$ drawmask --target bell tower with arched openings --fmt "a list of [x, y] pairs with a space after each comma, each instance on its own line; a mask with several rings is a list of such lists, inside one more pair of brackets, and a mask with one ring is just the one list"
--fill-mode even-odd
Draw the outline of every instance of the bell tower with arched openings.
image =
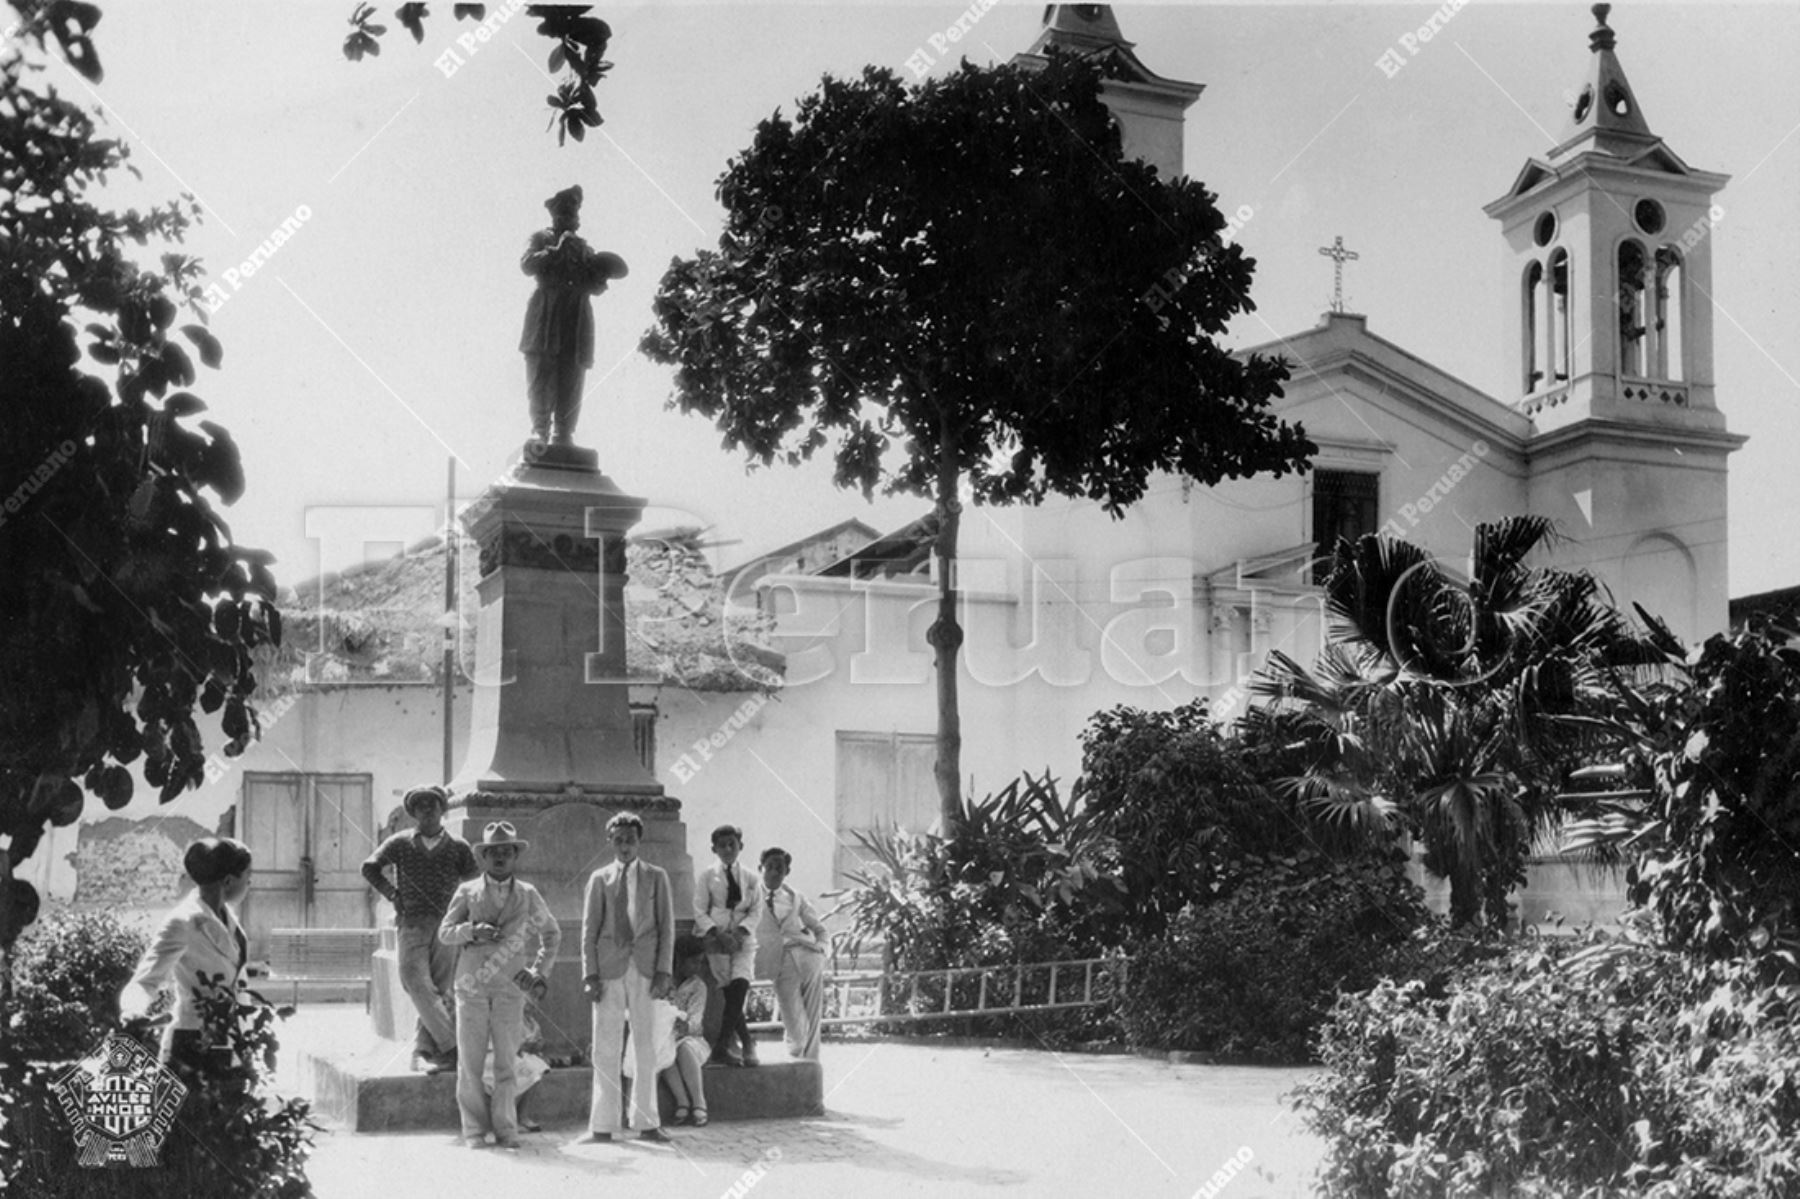
[[1484, 207], [1502, 225], [1506, 320], [1501, 397], [1532, 420], [1530, 509], [1553, 517], [1570, 540], [1559, 553], [1559, 565], [1593, 569], [1621, 605], [1638, 601], [1690, 641], [1724, 629], [1727, 621], [1726, 534], [1726, 459], [1744, 439], [1728, 432], [1714, 397], [1711, 253], [1725, 214], [1713, 201], [1729, 177], [1691, 168], [1653, 132], [1616, 55], [1608, 4], [1595, 4], [1588, 67], [1562, 137], [1544, 158], [1528, 160], [1506, 195]]

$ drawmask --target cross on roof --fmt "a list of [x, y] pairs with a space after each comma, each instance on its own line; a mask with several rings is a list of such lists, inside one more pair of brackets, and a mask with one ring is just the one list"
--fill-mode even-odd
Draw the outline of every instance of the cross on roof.
[[1342, 292], [1342, 274], [1345, 261], [1359, 259], [1359, 254], [1344, 247], [1342, 236], [1337, 235], [1332, 246], [1317, 249], [1320, 254], [1334, 259], [1334, 293], [1330, 310], [1340, 313], [1344, 311]]

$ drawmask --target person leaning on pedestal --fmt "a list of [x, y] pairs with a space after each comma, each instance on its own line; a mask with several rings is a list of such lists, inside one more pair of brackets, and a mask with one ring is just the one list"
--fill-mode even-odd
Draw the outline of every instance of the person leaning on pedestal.
[[831, 937], [807, 898], [785, 883], [792, 866], [792, 857], [783, 849], [772, 847], [764, 850], [759, 859], [765, 895], [763, 913], [756, 934], [756, 977], [774, 982], [777, 1005], [791, 1059], [815, 1060], [819, 1057], [820, 1026], [823, 1013], [825, 956]]
[[[252, 854], [245, 845], [231, 838], [206, 837], [187, 846], [183, 867], [198, 886], [169, 911], [120, 996], [120, 1016], [127, 1021], [169, 1021], [162, 1034], [161, 1060], [185, 1078], [222, 1069], [230, 1065], [229, 1031], [207, 1027], [194, 994], [201, 977], [223, 975], [234, 996], [243, 986], [248, 942], [234, 909], [251, 887]], [[171, 1019], [165, 991], [174, 991]]]
[[[737, 861], [743, 846], [742, 829], [725, 824], [712, 831], [711, 848], [720, 861], [702, 871], [696, 879], [694, 930], [707, 944], [709, 969], [723, 994], [724, 1006], [720, 1032], [708, 1064], [718, 1066], [756, 1066], [759, 1060], [744, 1012], [757, 950], [755, 931], [763, 911], [762, 889], [757, 875]], [[733, 1058], [728, 1048], [736, 1039], [742, 1056]]]
[[[388, 837], [360, 867], [367, 883], [395, 906], [400, 983], [418, 1012], [412, 1067], [433, 1073], [456, 1068], [456, 1036], [453, 1014], [453, 983], [458, 951], [438, 938], [439, 927], [458, 884], [481, 873], [469, 845], [444, 829], [443, 822], [449, 796], [441, 787], [427, 786], [408, 790], [402, 802], [407, 814], [417, 822], [416, 827]], [[386, 871], [393, 866], [395, 879], [390, 883]]]

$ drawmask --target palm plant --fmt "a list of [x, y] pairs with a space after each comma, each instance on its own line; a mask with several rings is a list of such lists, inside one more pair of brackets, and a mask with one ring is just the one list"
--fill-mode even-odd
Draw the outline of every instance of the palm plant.
[[1252, 691], [1275, 702], [1246, 716], [1247, 734], [1285, 744], [1296, 767], [1284, 784], [1321, 821], [1369, 828], [1397, 813], [1425, 846], [1425, 867], [1450, 881], [1452, 923], [1506, 923], [1508, 893], [1521, 882], [1533, 839], [1557, 819], [1554, 798], [1563, 775], [1594, 738], [1590, 730], [1559, 718], [1580, 711], [1597, 696], [1606, 670], [1644, 657], [1642, 642], [1600, 595], [1591, 575], [1531, 566], [1528, 559], [1554, 536], [1548, 519], [1519, 515], [1476, 527], [1466, 579], [1410, 542], [1371, 536], [1338, 545], [1324, 585], [1329, 642], [1312, 670], [1275, 653], [1252, 683]]

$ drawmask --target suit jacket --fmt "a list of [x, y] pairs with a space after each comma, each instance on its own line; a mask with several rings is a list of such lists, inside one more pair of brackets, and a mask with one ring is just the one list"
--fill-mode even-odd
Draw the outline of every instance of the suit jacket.
[[243, 956], [238, 938], [242, 927], [228, 906], [223, 920], [205, 904], [197, 889], [182, 898], [168, 913], [120, 996], [121, 1016], [129, 1017], [150, 1015], [167, 987], [174, 987], [173, 1020], [164, 1033], [165, 1046], [175, 1030], [200, 1030], [203, 1021], [193, 993], [201, 975], [223, 975], [227, 986], [235, 991], [242, 983]]
[[[453, 988], [458, 992], [473, 993], [516, 987], [512, 977], [528, 966], [548, 978], [560, 945], [561, 931], [558, 922], [535, 886], [514, 877], [509, 896], [497, 903], [488, 895], [485, 874], [459, 884], [439, 927], [439, 939], [446, 944], [460, 946]], [[483, 922], [497, 924], [501, 933], [497, 942], [474, 942], [474, 924]], [[534, 958], [527, 962], [526, 947], [534, 937], [539, 945]]]
[[623, 865], [616, 861], [592, 873], [586, 887], [582, 933], [583, 977], [597, 976], [605, 981], [623, 978], [628, 963], [635, 963], [640, 973], [648, 979], [658, 974], [672, 974], [675, 931], [672, 890], [667, 873], [661, 868], [640, 859], [637, 863], [634, 935], [630, 942], [621, 942], [615, 934], [616, 904], [619, 897], [619, 880]]

